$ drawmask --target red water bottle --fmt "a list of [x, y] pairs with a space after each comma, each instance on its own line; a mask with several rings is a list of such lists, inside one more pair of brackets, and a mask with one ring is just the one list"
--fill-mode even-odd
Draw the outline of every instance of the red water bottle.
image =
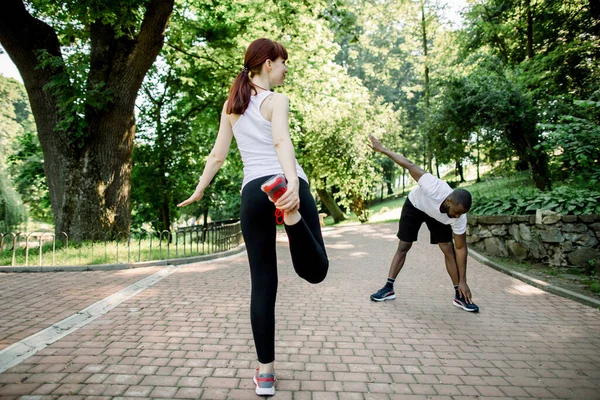
[[[266, 193], [273, 202], [275, 202], [287, 191], [287, 185], [284, 174], [279, 174], [270, 178], [261, 185], [261, 190]], [[277, 224], [282, 224], [284, 215], [283, 211], [277, 208], [275, 212], [276, 220]]]

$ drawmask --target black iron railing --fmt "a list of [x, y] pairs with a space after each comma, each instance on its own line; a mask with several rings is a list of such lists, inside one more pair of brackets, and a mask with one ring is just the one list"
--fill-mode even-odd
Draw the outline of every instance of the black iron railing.
[[48, 231], [20, 232], [0, 233], [0, 266], [40, 266], [114, 264], [164, 260], [205, 255], [231, 250], [242, 243], [241, 229], [239, 220], [229, 220], [179, 227], [169, 231], [155, 232], [137, 231], [124, 235], [117, 235], [95, 232], [84, 236], [92, 239], [76, 242], [72, 241], [66, 232], [58, 234]]

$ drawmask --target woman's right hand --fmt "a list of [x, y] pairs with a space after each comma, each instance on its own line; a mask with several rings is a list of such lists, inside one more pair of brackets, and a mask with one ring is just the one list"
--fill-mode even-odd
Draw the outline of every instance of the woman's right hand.
[[300, 206], [299, 191], [299, 182], [288, 182], [286, 191], [275, 203], [276, 208], [288, 213], [292, 213], [298, 210]]
[[183, 207], [188, 205], [194, 202], [201, 200], [203, 196], [204, 192], [205, 191], [198, 186], [200, 185], [198, 185], [194, 193], [186, 200], [178, 204], [177, 207]]

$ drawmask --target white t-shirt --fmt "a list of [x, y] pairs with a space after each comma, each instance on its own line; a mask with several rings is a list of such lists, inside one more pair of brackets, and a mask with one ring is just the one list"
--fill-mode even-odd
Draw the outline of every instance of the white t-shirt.
[[[283, 170], [279, 162], [275, 149], [272, 135], [271, 122], [266, 120], [260, 112], [261, 103], [273, 92], [265, 91], [250, 97], [250, 102], [247, 109], [240, 117], [233, 127], [233, 131], [242, 159], [244, 167], [244, 178], [242, 184], [242, 189], [248, 182], [261, 177], [278, 174], [282, 174]], [[308, 178], [296, 160], [295, 163], [298, 177], [308, 182]]]
[[452, 229], [455, 234], [463, 234], [466, 232], [467, 220], [466, 214], [461, 215], [459, 218], [451, 218], [445, 213], [440, 212], [440, 206], [443, 202], [453, 190], [446, 182], [435, 177], [429, 173], [425, 173], [418, 181], [418, 186], [409, 193], [408, 198], [413, 205], [418, 209], [424, 212], [429, 216], [446, 225], [451, 225]]

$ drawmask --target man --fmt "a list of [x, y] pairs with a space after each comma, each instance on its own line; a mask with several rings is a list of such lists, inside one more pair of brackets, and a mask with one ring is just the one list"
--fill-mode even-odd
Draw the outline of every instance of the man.
[[[401, 155], [393, 152], [384, 147], [372, 134], [370, 148], [386, 155], [403, 168], [407, 169], [410, 174], [418, 183], [418, 187], [410, 192], [402, 210], [397, 237], [400, 241], [395, 255], [392, 260], [386, 285], [381, 289], [369, 297], [374, 301], [394, 300], [396, 296], [393, 285], [397, 276], [404, 265], [406, 255], [418, 237], [418, 231], [424, 221], [430, 232], [430, 244], [438, 244], [443, 253], [447, 270], [455, 289], [454, 305], [470, 312], [478, 312], [480, 308], [471, 301], [471, 293], [466, 281], [466, 268], [468, 251], [466, 241], [466, 214], [471, 206], [471, 196], [469, 192], [463, 189], [452, 190], [448, 184], [422, 169]], [[454, 244], [451, 238], [454, 232]]]

